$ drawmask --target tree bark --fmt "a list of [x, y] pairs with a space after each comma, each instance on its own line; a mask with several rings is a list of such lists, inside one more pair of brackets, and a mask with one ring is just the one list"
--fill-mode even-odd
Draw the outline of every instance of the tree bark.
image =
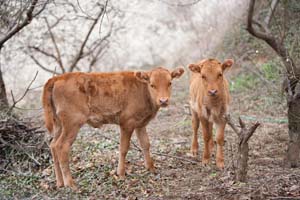
[[249, 147], [248, 142], [244, 143], [240, 143], [238, 147], [237, 162], [236, 180], [241, 182], [245, 182], [246, 180], [248, 164], [248, 157]]
[[5, 84], [3, 80], [2, 71], [0, 67], [0, 111], [2, 111], [8, 109], [9, 106], [7, 98]]
[[291, 87], [291, 83], [289, 82], [287, 101], [288, 103], [288, 119], [289, 125], [288, 123], [289, 131], [289, 142], [287, 152], [287, 161], [286, 163], [288, 167], [292, 167], [292, 168], [300, 166], [300, 82], [299, 82], [295, 85], [297, 86]]

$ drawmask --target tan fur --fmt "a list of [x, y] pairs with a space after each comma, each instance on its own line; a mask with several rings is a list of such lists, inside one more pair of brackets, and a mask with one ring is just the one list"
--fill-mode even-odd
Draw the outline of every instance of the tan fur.
[[[217, 165], [220, 169], [224, 167], [224, 157], [223, 153], [224, 137], [224, 131], [226, 123], [224, 120], [224, 114], [227, 112], [230, 99], [228, 82], [222, 73], [233, 64], [233, 60], [228, 59], [222, 64], [218, 61], [214, 59], [206, 59], [194, 64], [190, 64], [189, 67], [192, 73], [190, 84], [190, 104], [192, 112], [193, 138], [191, 148], [192, 155], [197, 155], [198, 151], [198, 138], [197, 133], [200, 123], [201, 123], [204, 145], [202, 161], [206, 165], [210, 159], [210, 155], [213, 148], [213, 140], [212, 135], [213, 123], [217, 124], [217, 133], [216, 137], [217, 145], [217, 153], [216, 155]], [[213, 96], [210, 91], [218, 91]]]
[[75, 139], [80, 127], [86, 123], [94, 127], [100, 127], [104, 124], [119, 124], [121, 130], [119, 152], [119, 161], [117, 173], [120, 177], [125, 177], [125, 158], [128, 151], [131, 135], [135, 129], [145, 157], [145, 163], [146, 167], [153, 172], [154, 166], [149, 152], [150, 144], [146, 130], [146, 126], [155, 115], [161, 106], [166, 106], [169, 101], [165, 101], [163, 105], [161, 103], [161, 99], [165, 100], [170, 98], [171, 90], [171, 79], [180, 77], [184, 71], [181, 67], [171, 72], [163, 68], [157, 68], [147, 72], [126, 72], [104, 73], [84, 73], [78, 72], [65, 74], [49, 79], [44, 87], [43, 98], [44, 115], [46, 126], [49, 131], [54, 136], [50, 146], [52, 155], [54, 162], [55, 173], [58, 187], [67, 186], [76, 188], [70, 172], [69, 163], [69, 154], [71, 146]]

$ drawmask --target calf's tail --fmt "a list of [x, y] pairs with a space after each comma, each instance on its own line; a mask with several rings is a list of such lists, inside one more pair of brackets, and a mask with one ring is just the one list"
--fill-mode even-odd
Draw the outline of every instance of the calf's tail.
[[53, 133], [54, 125], [54, 123], [56, 115], [55, 106], [53, 102], [52, 93], [55, 82], [56, 81], [55, 78], [50, 78], [44, 86], [43, 90], [42, 101], [44, 112], [44, 117], [45, 125], [51, 135]]

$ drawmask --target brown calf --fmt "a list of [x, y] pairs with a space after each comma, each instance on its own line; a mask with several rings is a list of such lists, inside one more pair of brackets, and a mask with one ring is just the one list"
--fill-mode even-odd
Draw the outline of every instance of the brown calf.
[[67, 186], [76, 188], [70, 172], [69, 163], [69, 154], [71, 146], [74, 141], [81, 126], [86, 123], [97, 128], [104, 124], [119, 124], [121, 130], [119, 150], [119, 160], [117, 172], [120, 177], [125, 177], [125, 158], [129, 148], [131, 135], [135, 131], [138, 139], [143, 151], [146, 169], [153, 171], [154, 167], [149, 151], [150, 145], [148, 136], [146, 130], [146, 126], [152, 118], [154, 118], [159, 108], [168, 105], [171, 92], [171, 79], [180, 77], [184, 71], [182, 68], [178, 68], [171, 72], [163, 68], [157, 68], [147, 72], [127, 72], [105, 73], [69, 73], [54, 77], [48, 80], [44, 87], [43, 96], [43, 103], [46, 127], [53, 136], [53, 139], [50, 146], [54, 162], [54, 166], [57, 184], [58, 187]]
[[214, 144], [212, 135], [213, 125], [214, 122], [217, 126], [216, 140], [217, 144], [216, 163], [219, 169], [224, 167], [224, 157], [223, 153], [224, 137], [224, 131], [226, 123], [224, 119], [224, 115], [227, 111], [228, 104], [230, 99], [228, 82], [223, 75], [225, 70], [231, 67], [234, 61], [228, 58], [223, 64], [214, 59], [205, 59], [196, 64], [190, 64], [189, 69], [193, 72], [192, 75], [190, 85], [190, 105], [192, 112], [192, 116], [193, 136], [191, 148], [191, 153], [196, 156], [198, 152], [198, 138], [197, 133], [199, 126], [199, 122], [201, 123], [204, 145], [204, 149], [202, 159], [202, 164], [207, 164], [210, 159], [210, 155]]

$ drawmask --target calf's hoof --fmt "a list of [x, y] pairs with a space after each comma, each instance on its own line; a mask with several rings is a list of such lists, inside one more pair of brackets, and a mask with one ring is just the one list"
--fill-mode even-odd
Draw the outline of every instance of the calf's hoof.
[[151, 161], [147, 163], [146, 161], [145, 164], [145, 168], [149, 171], [153, 173], [155, 172], [155, 168], [153, 160], [151, 158]]
[[121, 178], [121, 180], [125, 179], [125, 169], [118, 169], [117, 172], [117, 174], [120, 180]]
[[193, 157], [197, 157], [198, 153], [198, 150], [196, 149], [191, 149], [191, 151], [190, 151]]
[[155, 173], [155, 168], [153, 164], [151, 167], [146, 167], [146, 169], [152, 173]]
[[60, 188], [64, 187], [64, 183], [59, 181], [59, 182], [56, 183], [56, 187], [59, 188]]
[[216, 163], [218, 168], [221, 170], [225, 169], [224, 168], [224, 161], [217, 161]]
[[123, 175], [119, 175], [118, 173], [118, 179], [120, 180], [124, 180], [126, 178], [125, 174]]
[[202, 161], [202, 165], [206, 166], [207, 165], [208, 165], [210, 161], [211, 160], [207, 158], [203, 158]]
[[65, 184], [65, 186], [70, 188], [74, 191], [78, 191], [78, 189], [75, 183], [73, 182]]

